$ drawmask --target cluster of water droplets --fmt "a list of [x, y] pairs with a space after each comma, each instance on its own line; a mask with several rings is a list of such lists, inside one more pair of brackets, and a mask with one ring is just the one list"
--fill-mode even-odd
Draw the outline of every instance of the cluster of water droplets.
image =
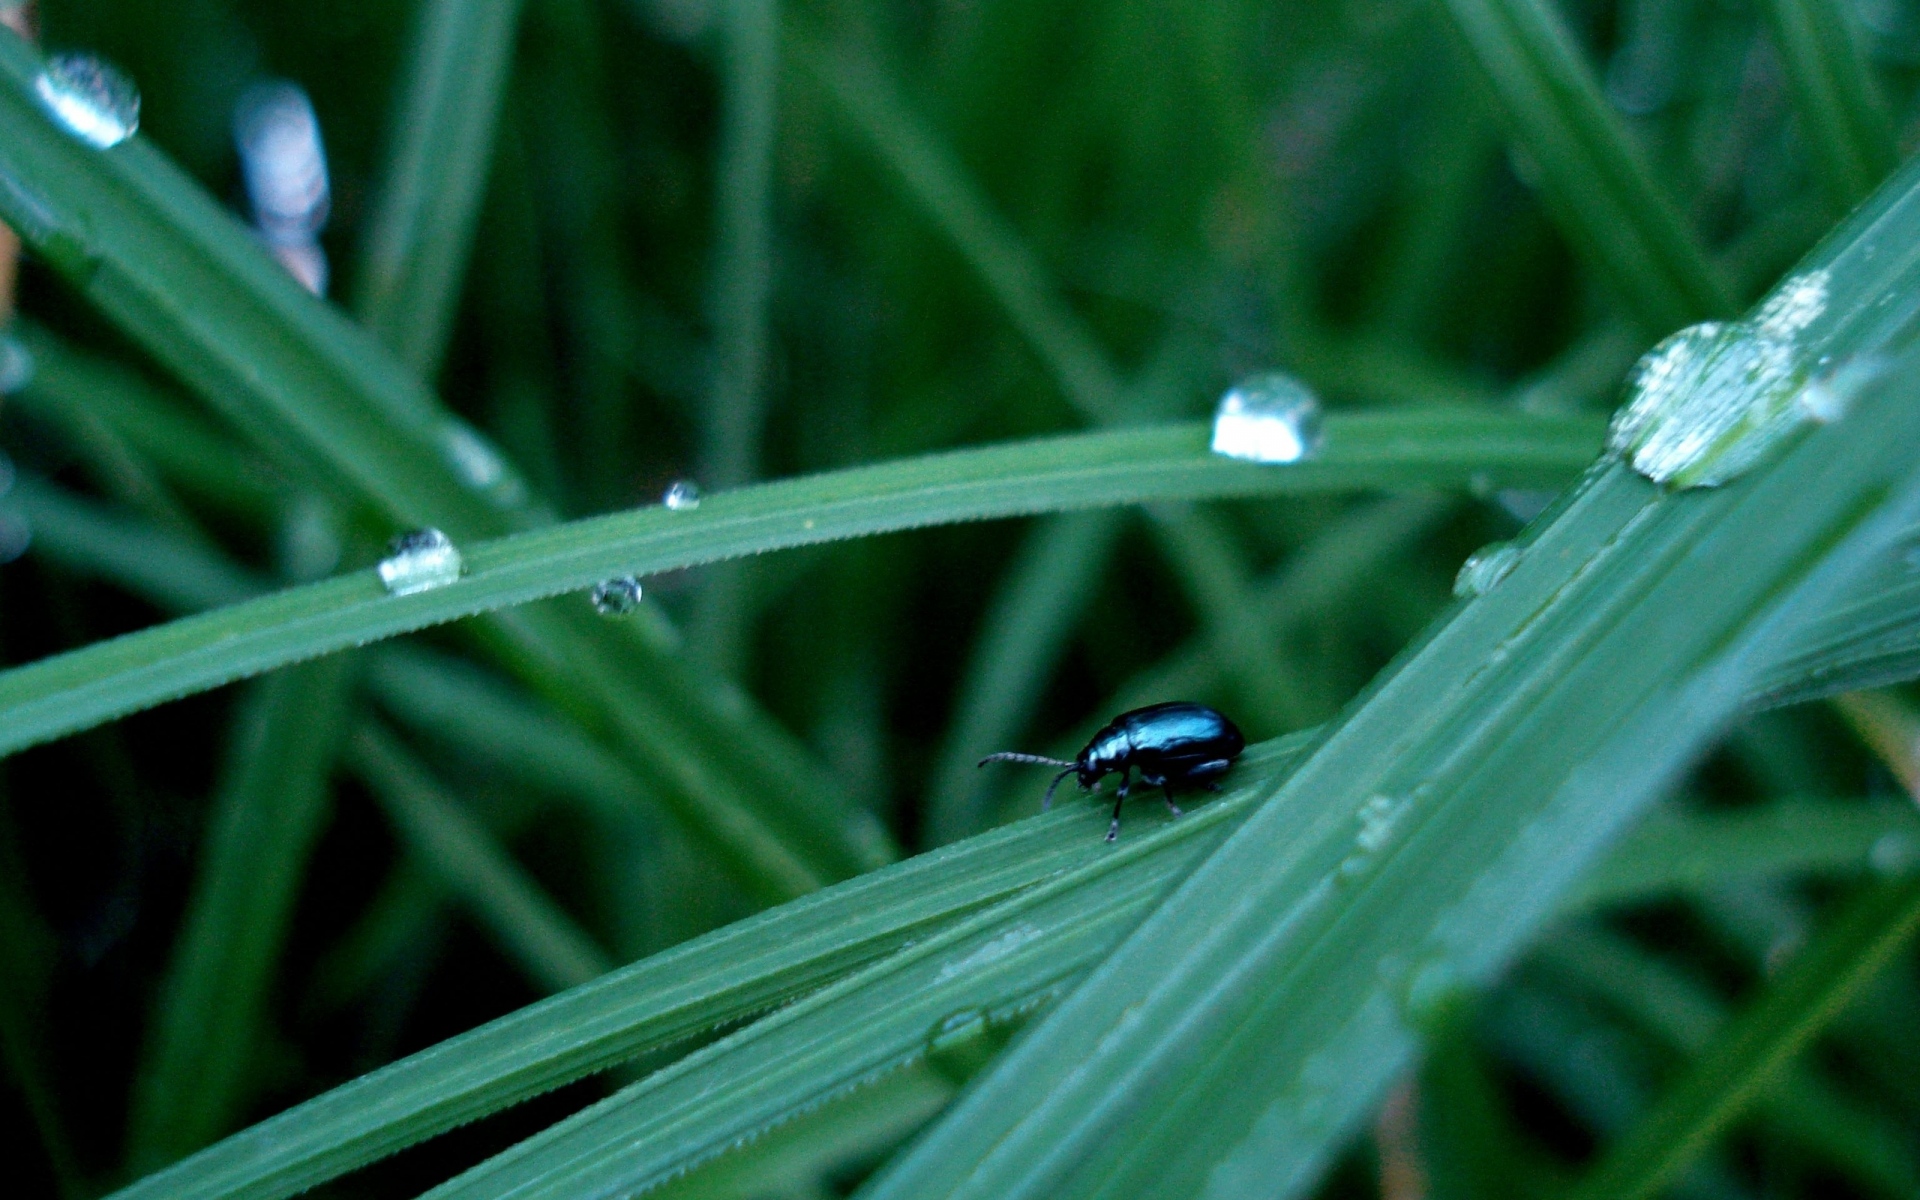
[[383, 585], [391, 595], [402, 596], [439, 588], [456, 582], [463, 574], [464, 562], [459, 550], [447, 535], [437, 529], [426, 528], [401, 534], [390, 542], [387, 555], [377, 564], [377, 573]]
[[1303, 383], [1287, 373], [1273, 372], [1249, 377], [1231, 387], [1218, 403], [1212, 425], [1211, 450], [1220, 455], [1258, 463], [1295, 463], [1314, 456], [1322, 442], [1322, 409], [1316, 394]]
[[129, 78], [99, 57], [83, 53], [61, 53], [50, 56], [35, 81], [35, 93], [49, 114], [74, 137], [99, 149], [111, 148], [130, 138], [138, 129], [141, 101], [138, 90]]
[[233, 134], [256, 228], [277, 260], [306, 288], [315, 294], [325, 293], [330, 269], [318, 238], [330, 214], [330, 180], [318, 120], [307, 94], [293, 82], [277, 80], [255, 84], [242, 95], [235, 108]]
[[1613, 416], [1607, 446], [1645, 477], [1678, 488], [1717, 486], [1741, 475], [1802, 425], [1838, 420], [1862, 379], [1861, 367], [1818, 378], [1800, 336], [1825, 310], [1828, 297], [1828, 272], [1819, 269], [1787, 280], [1750, 321], [1702, 323], [1673, 334], [1642, 358], [1632, 375], [1630, 400]]

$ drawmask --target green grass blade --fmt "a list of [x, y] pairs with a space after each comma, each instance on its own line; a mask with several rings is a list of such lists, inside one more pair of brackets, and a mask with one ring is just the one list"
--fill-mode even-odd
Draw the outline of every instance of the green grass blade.
[[1871, 77], [1869, 64], [1849, 25], [1849, 12], [1834, 0], [1767, 0], [1761, 7], [1784, 66], [1803, 140], [1815, 162], [1817, 181], [1834, 205], [1843, 212], [1865, 198], [1899, 161], [1890, 117]]
[[421, 378], [435, 377], [450, 331], [491, 160], [494, 137], [511, 64], [521, 0], [428, 0], [420, 9], [390, 127], [390, 144], [380, 180], [377, 203], [363, 242], [354, 306], [363, 324]]
[[[1699, 1055], [1728, 1022], [1724, 1005], [1707, 989], [1627, 939], [1599, 928], [1571, 924], [1561, 927], [1530, 956], [1529, 965], [1606, 1001], [1661, 1041], [1691, 1057]], [[1789, 1067], [1777, 1086], [1760, 1099], [1758, 1116], [1779, 1136], [1806, 1146], [1865, 1187], [1889, 1197], [1909, 1196], [1920, 1179], [1920, 1169], [1897, 1124], [1847, 1098], [1808, 1065]], [[1624, 846], [1608, 860], [1616, 864], [1627, 857]]]
[[1608, 107], [1573, 38], [1547, 0], [1445, 0], [1444, 9], [1487, 80], [1513, 143], [1526, 155], [1552, 212], [1582, 259], [1618, 292], [1647, 333], [1660, 334], [1706, 318], [1730, 314], [1735, 300], [1673, 202], [1662, 191], [1637, 147]]
[[301, 659], [463, 617], [591, 586], [595, 581], [626, 572], [648, 574], [745, 554], [932, 524], [1144, 500], [1455, 483], [1488, 474], [1517, 486], [1557, 481], [1591, 452], [1595, 428], [1589, 421], [1484, 415], [1355, 415], [1330, 421], [1324, 451], [1313, 460], [1277, 469], [1236, 462], [1206, 452], [1204, 426], [1181, 426], [1054, 439], [941, 455], [751, 487], [711, 497], [692, 513], [651, 508], [544, 529], [466, 548], [467, 576], [452, 585], [407, 596], [387, 596], [370, 571], [350, 574], [108, 641], [0, 674], [0, 752], [8, 752], [161, 702]]
[[137, 1172], [150, 1171], [205, 1145], [229, 1129], [246, 1101], [247, 1074], [259, 1046], [266, 1004], [313, 845], [323, 826], [329, 801], [331, 771], [351, 692], [353, 658], [337, 656], [270, 674], [251, 691], [238, 714], [231, 763], [221, 786], [181, 929], [153, 1017], [129, 1120], [128, 1164]]
[[83, 409], [107, 424], [139, 455], [184, 492], [235, 514], [260, 520], [277, 507], [286, 484], [206, 422], [125, 369], [74, 350], [42, 328], [22, 319], [8, 330], [31, 354], [35, 368], [26, 385], [12, 399], [28, 411], [45, 411], [52, 415]]
[[[991, 832], [785, 905], [621, 970], [566, 995], [503, 1018], [279, 1115], [119, 1194], [126, 1200], [162, 1196], [276, 1199], [314, 1185], [399, 1148], [647, 1050], [800, 995], [1036, 884], [1102, 861], [1106, 852], [1097, 835], [1105, 817], [1080, 805]], [[1308, 735], [1250, 751], [1241, 769], [1251, 777], [1242, 791], [1207, 806], [1208, 820], [1236, 826], [1311, 739]], [[1187, 835], [1203, 829], [1180, 824], [1140, 829], [1130, 822], [1127, 843], [1184, 855]], [[1673, 858], [1681, 879], [1640, 874], [1649, 896], [1701, 879]], [[1715, 858], [1731, 878], [1751, 872], [1753, 864], [1732, 853]], [[1042, 976], [1052, 970], [1046, 938], [1035, 941], [1034, 969]], [[1010, 1002], [1031, 989], [1027, 980], [989, 997], [993, 1005]], [[1709, 844], [1733, 840], [1705, 817], [1698, 828]], [[1769, 856], [1760, 869], [1783, 865]], [[864, 1014], [864, 999], [849, 1005]], [[1630, 898], [1615, 887], [1609, 897]]]
[[450, 891], [461, 898], [535, 984], [552, 992], [586, 983], [612, 969], [611, 959], [512, 859], [474, 818], [462, 811], [404, 746], [377, 724], [366, 723], [357, 728], [348, 745], [347, 760], [384, 805], [402, 840]]
[[[1439, 624], [1329, 733], [1314, 757], [1057, 1010], [1021, 1041], [870, 1189], [873, 1197], [1085, 1195], [1109, 1187], [1144, 1195], [1191, 1195], [1206, 1180], [1224, 1193], [1292, 1194], [1305, 1187], [1416, 1047], [1414, 1027], [1436, 998], [1490, 978], [1546, 916], [1581, 869], [1735, 711], [1745, 688], [1791, 632], [1886, 549], [1920, 500], [1910, 461], [1888, 451], [1920, 417], [1910, 385], [1890, 389], [1728, 490], [1665, 495], [1617, 465], [1593, 472], [1534, 532], [1516, 573]], [[1888, 281], [1843, 241], [1825, 259], [1847, 283], [1841, 309], [1817, 332], [1818, 345], [1855, 353], [1910, 311], [1881, 324], [1854, 306]], [[1783, 525], [1780, 514], [1797, 506], [1805, 524]], [[1551, 745], [1525, 731], [1553, 728]]]
[[1024, 728], [1038, 703], [1039, 682], [1052, 665], [1092, 591], [1086, 583], [1117, 541], [1124, 514], [1107, 509], [1052, 518], [1039, 524], [1027, 535], [993, 603], [958, 693], [956, 711], [929, 788], [927, 845], [945, 844], [984, 828], [992, 780], [976, 767], [983, 754], [1014, 748], [1010, 741]]
[[1755, 877], [1867, 869], [1876, 865], [1920, 861], [1920, 818], [1909, 805], [1866, 805], [1805, 801], [1780, 801], [1752, 809], [1716, 815], [1657, 813], [1625, 837], [1605, 862], [1580, 880], [1571, 904], [1596, 907], [1698, 888], [1747, 875]]
[[[38, 59], [10, 33], [0, 33], [0, 212], [50, 264], [281, 463], [314, 478], [341, 500], [370, 506], [402, 526], [434, 525], [464, 542], [540, 521], [514, 472], [364, 331], [306, 293], [254, 245], [254, 239], [141, 138], [98, 152], [58, 130], [31, 95]], [[715, 842], [729, 841], [730, 811], [753, 808], [759, 795], [777, 792], [782, 818], [808, 825], [803, 842], [776, 847], [784, 859], [814, 860], [804, 878], [834, 878], [893, 855], [883, 834], [849, 842], [856, 814], [792, 738], [719, 680], [685, 669], [661, 640], [609, 640], [592, 631], [596, 619], [584, 608], [575, 616], [495, 625], [493, 646], [549, 692], [565, 691], [569, 664], [585, 655], [672, 720], [652, 738], [624, 738], [635, 765], [674, 780], [683, 817]], [[749, 872], [742, 882], [777, 897], [795, 894], [796, 878]], [[620, 712], [580, 712], [590, 729], [619, 725]]]
[[1691, 1070], [1571, 1193], [1578, 1200], [1639, 1198], [1653, 1195], [1729, 1125], [1779, 1076], [1797, 1054], [1906, 942], [1920, 924], [1920, 878], [1873, 883], [1849, 903], [1815, 942], [1800, 953], [1757, 1001], [1704, 1049]]
[[[761, 429], [765, 418], [767, 359], [771, 334], [768, 310], [773, 278], [773, 216], [780, 22], [777, 0], [725, 0], [719, 5], [721, 24], [722, 107], [715, 192], [715, 240], [710, 307], [714, 346], [713, 380], [704, 411], [703, 479], [709, 487], [735, 487], [758, 475]], [[748, 575], [741, 565], [718, 567], [704, 583], [692, 630], [703, 655], [731, 677], [739, 674]]]
[[519, 1011], [305, 1103], [116, 1194], [123, 1200], [169, 1197], [285, 1197], [425, 1138], [641, 1053], [803, 995], [968, 914], [1103, 855], [1104, 845], [1086, 834], [1096, 816], [1066, 809], [981, 836], [826, 889], [621, 969], [571, 993]]

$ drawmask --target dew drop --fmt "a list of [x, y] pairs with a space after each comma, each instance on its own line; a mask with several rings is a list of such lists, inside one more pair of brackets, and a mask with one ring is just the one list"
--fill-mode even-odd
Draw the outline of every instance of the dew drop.
[[701, 493], [698, 485], [689, 480], [677, 480], [668, 487], [663, 496], [663, 505], [672, 511], [688, 511], [698, 508], [701, 502]]
[[1254, 376], [1237, 383], [1223, 395], [1215, 411], [1210, 449], [1216, 454], [1261, 463], [1294, 463], [1310, 457], [1318, 451], [1321, 439], [1321, 405], [1313, 392], [1293, 376], [1276, 372]]
[[96, 56], [82, 53], [64, 53], [50, 56], [35, 82], [35, 90], [44, 107], [71, 134], [87, 144], [103, 149], [115, 146], [132, 136], [138, 127], [140, 97], [136, 86], [120, 71]]
[[399, 535], [390, 543], [388, 555], [377, 565], [378, 575], [389, 593], [399, 596], [435, 589], [456, 582], [462, 574], [463, 562], [459, 551], [445, 534], [436, 529], [428, 528]]
[[948, 1015], [936, 1022], [928, 1038], [928, 1051], [937, 1054], [951, 1049], [960, 1044], [977, 1040], [987, 1033], [989, 1025], [989, 1015], [984, 1008], [968, 1008]]
[[1469, 556], [1457, 573], [1452, 588], [1455, 597], [1474, 597], [1487, 594], [1515, 568], [1522, 556], [1522, 551], [1511, 543], [1497, 542], [1480, 548]]
[[23, 389], [31, 382], [35, 369], [34, 359], [30, 351], [16, 339], [10, 336], [0, 335], [0, 395], [10, 395]]
[[641, 581], [633, 575], [624, 575], [597, 582], [590, 591], [590, 600], [596, 611], [605, 616], [615, 617], [628, 615], [638, 610], [642, 602], [643, 592]]
[[1741, 475], [1804, 423], [1837, 419], [1850, 392], [1838, 379], [1811, 383], [1812, 368], [1797, 339], [1826, 309], [1827, 272], [1817, 271], [1792, 278], [1775, 291], [1751, 322], [1707, 322], [1669, 336], [1639, 361], [1632, 375], [1630, 400], [1615, 414], [1608, 433], [1608, 448], [1646, 477], [1677, 488], [1717, 486]]

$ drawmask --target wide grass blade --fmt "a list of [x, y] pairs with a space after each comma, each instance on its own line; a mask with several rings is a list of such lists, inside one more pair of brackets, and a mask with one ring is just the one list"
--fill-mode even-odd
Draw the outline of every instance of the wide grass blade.
[[246, 1099], [245, 1086], [263, 1035], [266, 1006], [311, 850], [326, 820], [334, 755], [345, 723], [354, 665], [353, 656], [337, 656], [272, 674], [253, 688], [239, 710], [230, 766], [215, 805], [185, 917], [153, 1018], [130, 1118], [128, 1162], [136, 1172], [149, 1171], [204, 1145], [231, 1127]]
[[[1142, 1195], [1190, 1195], [1206, 1180], [1223, 1194], [1293, 1194], [1305, 1187], [1416, 1047], [1416, 1027], [1440, 997], [1487, 981], [1532, 933], [1581, 869], [1737, 709], [1741, 693], [1801, 624], [1885, 552], [1920, 500], [1910, 460], [1885, 451], [1920, 420], [1911, 384], [1895, 385], [1747, 479], [1717, 492], [1663, 493], [1618, 465], [1597, 469], [1532, 532], [1517, 570], [1493, 591], [1456, 610], [1379, 681], [1284, 787], [919, 1143], [869, 1187], [874, 1197], [1083, 1195], [1111, 1187]], [[1815, 353], [1895, 352], [1909, 345], [1910, 304], [1878, 318], [1869, 307], [1906, 264], [1877, 265], [1865, 247], [1911, 220], [1912, 190], [1900, 187], [1813, 260], [1844, 281], [1816, 335]]]
[[1678, 209], [1658, 185], [1641, 152], [1611, 111], [1565, 24], [1546, 0], [1445, 0], [1444, 9], [1489, 84], [1511, 140], [1523, 154], [1557, 220], [1586, 264], [1617, 291], [1645, 332], [1658, 335], [1706, 318], [1727, 315], [1736, 307], [1732, 295]]
[[[1360, 415], [1329, 421], [1325, 449], [1313, 460], [1278, 468], [1239, 463], [1208, 453], [1204, 426], [1180, 426], [1054, 439], [941, 455], [746, 488], [712, 497], [691, 513], [651, 508], [539, 530], [465, 548], [466, 576], [447, 586], [407, 596], [387, 596], [371, 571], [350, 574], [108, 641], [0, 674], [0, 753], [9, 752], [180, 696], [313, 656], [470, 615], [589, 587], [598, 580], [625, 573], [649, 574], [734, 556], [934, 524], [1152, 499], [1459, 484], [1487, 475], [1516, 487], [1561, 481], [1592, 452], [1596, 428], [1585, 420], [1432, 414]], [[522, 643], [553, 645], [558, 631]], [[584, 647], [568, 661], [591, 657]]]

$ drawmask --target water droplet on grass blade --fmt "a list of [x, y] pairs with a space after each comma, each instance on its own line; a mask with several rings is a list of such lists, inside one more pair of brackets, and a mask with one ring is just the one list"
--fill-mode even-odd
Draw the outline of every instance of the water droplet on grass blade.
[[1511, 543], [1495, 542], [1473, 552], [1462, 565], [1453, 583], [1453, 594], [1458, 597], [1474, 597], [1488, 593], [1517, 566], [1523, 552]]
[[1826, 309], [1827, 273], [1817, 270], [1782, 283], [1751, 322], [1705, 322], [1672, 335], [1642, 358], [1632, 375], [1630, 399], [1615, 415], [1608, 431], [1608, 448], [1649, 479], [1678, 488], [1717, 486], [1741, 475], [1805, 423], [1831, 420], [1845, 408], [1845, 392], [1811, 380], [1812, 367], [1797, 338]]
[[643, 591], [641, 581], [633, 575], [625, 575], [604, 580], [594, 585], [590, 592], [590, 600], [596, 611], [605, 616], [623, 616], [636, 612], [642, 603]]
[[141, 101], [137, 88], [123, 73], [96, 56], [80, 53], [64, 53], [51, 56], [35, 82], [35, 91], [44, 107], [69, 133], [88, 144], [105, 150], [124, 141], [137, 131]]
[[427, 528], [399, 535], [390, 543], [388, 555], [377, 566], [378, 575], [389, 593], [398, 596], [430, 590], [456, 582], [462, 574], [463, 564], [460, 552], [446, 535], [437, 529]]
[[668, 487], [663, 496], [663, 503], [666, 508], [676, 511], [688, 511], [698, 508], [701, 502], [701, 493], [698, 485], [689, 480], [677, 480]]
[[1265, 463], [1294, 463], [1314, 455], [1321, 441], [1321, 408], [1317, 396], [1305, 385], [1287, 374], [1275, 372], [1251, 377], [1229, 388], [1217, 406], [1212, 429], [1211, 449], [1215, 453], [1242, 460]]

